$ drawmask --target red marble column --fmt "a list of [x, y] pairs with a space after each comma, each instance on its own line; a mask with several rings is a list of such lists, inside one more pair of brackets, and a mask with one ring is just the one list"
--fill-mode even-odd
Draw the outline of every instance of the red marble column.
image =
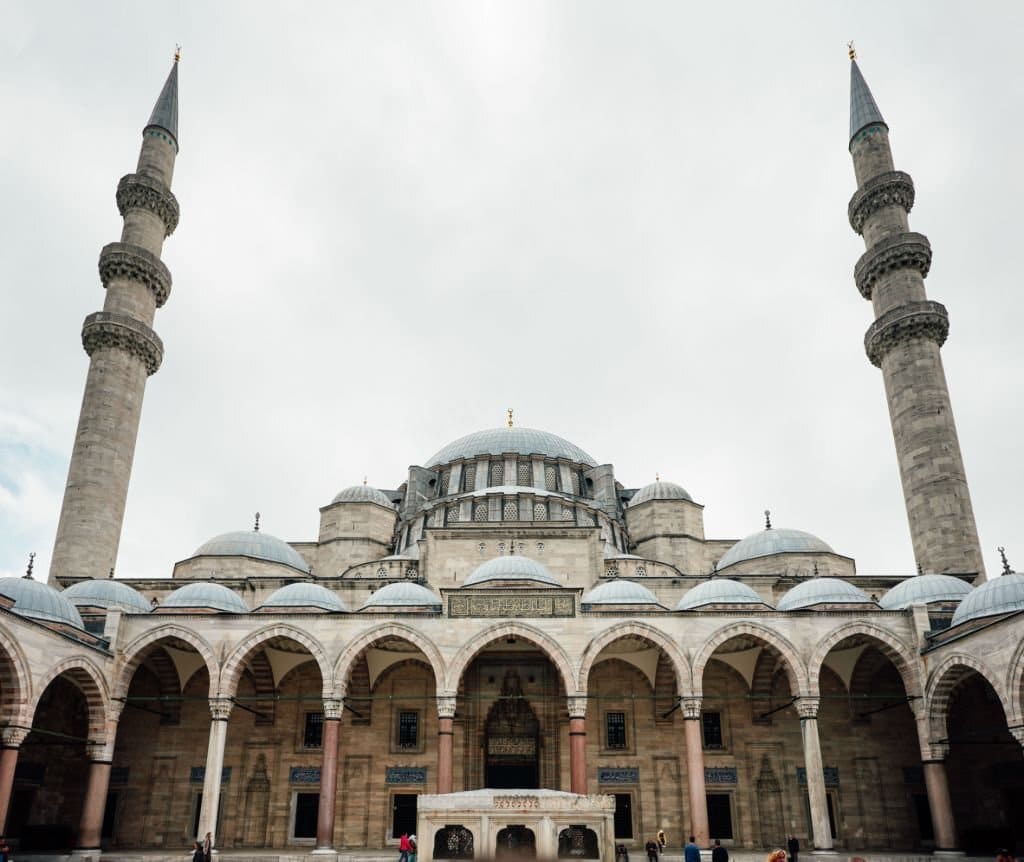
[[701, 727], [701, 700], [697, 698], [687, 698], [682, 704], [686, 753], [690, 814], [690, 829], [698, 846], [707, 847], [710, 842], [704, 769], [703, 746]]
[[587, 795], [586, 735], [585, 713], [587, 704], [586, 696], [569, 698], [569, 743], [570, 765], [570, 792]]
[[437, 700], [438, 718], [437, 781], [437, 793], [446, 794], [453, 792], [453, 752], [454, 718], [456, 707], [456, 698], [449, 696], [439, 696]]
[[956, 849], [956, 834], [944, 760], [923, 761], [923, 771], [937, 850], [951, 851]]
[[322, 754], [316, 844], [316, 852], [333, 852], [334, 826], [335, 822], [340, 726], [343, 703], [340, 699], [325, 699], [323, 703], [323, 727]]
[[102, 824], [105, 811], [111, 766], [110, 759], [96, 759], [91, 762], [86, 793], [80, 822], [77, 846], [78, 850], [94, 850], [100, 848]]
[[2, 749], [0, 749], [0, 834], [5, 834], [7, 817], [20, 746], [29, 733], [28, 728], [10, 727], [3, 728], [2, 734]]

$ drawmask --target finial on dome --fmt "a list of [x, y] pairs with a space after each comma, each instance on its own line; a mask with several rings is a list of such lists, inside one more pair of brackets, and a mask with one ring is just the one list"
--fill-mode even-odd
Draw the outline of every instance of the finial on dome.
[[814, 561], [813, 566], [813, 576], [818, 578], [819, 574], [819, 570], [817, 561]]
[[34, 551], [29, 554], [29, 558], [26, 573], [23, 577], [27, 579], [32, 579], [33, 575], [34, 561], [36, 554]]
[[513, 408], [507, 408], [507, 427], [512, 428], [514, 423], [513, 422]]
[[181, 46], [179, 42], [176, 46], [174, 54], [174, 62], [176, 63], [180, 62], [181, 54]]
[[367, 478], [369, 478], [365, 475], [364, 474], [363, 481], [363, 485], [366, 486], [367, 484]]
[[765, 520], [765, 530], [771, 530], [772, 528], [771, 520], [770, 515], [770, 510], [764, 510]]
[[854, 41], [850, 40], [847, 44], [849, 60], [853, 61], [857, 59], [857, 53], [855, 47]]
[[114, 569], [112, 566], [109, 571], [108, 576], [109, 579], [113, 579], [115, 577], [114, 573]]
[[916, 564], [917, 572], [918, 576], [924, 574], [923, 568], [921, 563], [919, 561]]
[[256, 512], [255, 515], [254, 532], [259, 532], [260, 526], [260, 516], [261, 518], [260, 512]]
[[656, 472], [656, 477], [655, 481], [658, 482], [660, 482], [660, 473]]
[[1012, 574], [1014, 573], [1008, 561], [1004, 547], [999, 547], [998, 550], [1000, 554], [1003, 567], [1002, 574]]

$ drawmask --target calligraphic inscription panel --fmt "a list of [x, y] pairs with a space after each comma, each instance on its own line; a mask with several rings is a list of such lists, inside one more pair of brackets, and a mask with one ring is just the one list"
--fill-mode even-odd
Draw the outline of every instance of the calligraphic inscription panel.
[[[839, 771], [837, 767], [831, 767], [827, 766], [823, 768], [824, 780], [826, 787], [835, 787], [839, 786]], [[803, 767], [796, 767], [796, 773], [799, 787], [806, 786], [807, 780], [806, 769]]]
[[385, 784], [426, 784], [426, 767], [387, 767], [385, 775]]
[[738, 783], [738, 773], [736, 767], [705, 767], [704, 771], [706, 784], [716, 784], [721, 785], [725, 784], [734, 785]]
[[490, 736], [487, 741], [487, 750], [489, 755], [496, 755], [526, 757], [533, 757], [536, 752], [536, 740], [532, 737]]
[[289, 779], [290, 783], [297, 784], [319, 784], [321, 777], [321, 771], [320, 767], [309, 767], [293, 766], [290, 768]]
[[602, 784], [635, 784], [639, 783], [639, 768], [635, 767], [599, 767], [598, 772], [598, 782]]
[[573, 594], [544, 592], [524, 592], [518, 590], [514, 593], [494, 594], [493, 592], [483, 593], [461, 593], [448, 596], [449, 617], [516, 618], [575, 617], [575, 599]]

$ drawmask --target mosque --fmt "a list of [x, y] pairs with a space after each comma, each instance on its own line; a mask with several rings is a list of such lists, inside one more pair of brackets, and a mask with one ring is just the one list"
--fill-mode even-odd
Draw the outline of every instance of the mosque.
[[[417, 824], [418, 798], [485, 789], [521, 802], [546, 793], [608, 795], [615, 841], [637, 850], [660, 828], [675, 847], [689, 834], [740, 849], [778, 845], [793, 833], [807, 850], [880, 848], [950, 854], [1024, 842], [1024, 574], [986, 576], [940, 354], [949, 327], [946, 309], [924, 292], [932, 253], [927, 238], [908, 227], [916, 190], [910, 176], [894, 167], [886, 123], [858, 67], [852, 62], [849, 148], [857, 177], [848, 222], [866, 243], [853, 280], [875, 313], [864, 344], [885, 385], [918, 572], [891, 578], [858, 572], [853, 558], [814, 535], [772, 524], [739, 541], [705, 536], [702, 506], [686, 488], [666, 478], [635, 488], [608, 463], [615, 453], [588, 453], [560, 435], [506, 423], [419, 454], [395, 488], [348, 487], [321, 507], [318, 536], [285, 542], [252, 524], [210, 539], [174, 565], [169, 579], [113, 579], [146, 378], [159, 370], [164, 346], [152, 326], [173, 281], [160, 252], [180, 220], [171, 180], [179, 142], [177, 58], [143, 132], [139, 165], [116, 186], [124, 233], [99, 253], [104, 309], [86, 317], [81, 337], [90, 362], [48, 582], [29, 576], [0, 580], [0, 812], [6, 836], [25, 852], [161, 850], [174, 855], [209, 831], [218, 849], [271, 848], [294, 854], [391, 847]], [[502, 841], [530, 857], [535, 836], [522, 821], [476, 830], [454, 818], [418, 840], [428, 858], [489, 858]], [[590, 859], [594, 846], [569, 829], [558, 855]]]

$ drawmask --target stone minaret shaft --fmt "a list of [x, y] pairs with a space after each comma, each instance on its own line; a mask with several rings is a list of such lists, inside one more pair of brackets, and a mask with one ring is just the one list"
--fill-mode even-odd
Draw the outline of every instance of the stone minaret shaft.
[[115, 198], [124, 221], [121, 240], [103, 247], [99, 260], [99, 274], [106, 291], [104, 309], [86, 317], [81, 337], [90, 362], [49, 574], [51, 584], [59, 577], [104, 577], [115, 566], [147, 377], [160, 367], [164, 347], [152, 327], [156, 310], [166, 302], [171, 288], [171, 274], [160, 259], [163, 242], [175, 229], [179, 216], [179, 206], [170, 188], [177, 151], [177, 114], [178, 68], [177, 57], [144, 131], [136, 173], [121, 178]]
[[867, 250], [855, 266], [855, 281], [862, 295], [873, 303], [875, 319], [864, 337], [868, 359], [882, 370], [916, 561], [926, 573], [975, 573], [979, 582], [985, 578], [977, 531], [940, 352], [948, 332], [948, 313], [942, 304], [928, 300], [923, 282], [931, 263], [931, 248], [926, 236], [909, 231], [908, 214], [915, 200], [911, 176], [894, 169], [887, 127], [854, 59], [851, 71], [850, 149], [859, 188], [848, 205], [852, 229], [863, 236]]

